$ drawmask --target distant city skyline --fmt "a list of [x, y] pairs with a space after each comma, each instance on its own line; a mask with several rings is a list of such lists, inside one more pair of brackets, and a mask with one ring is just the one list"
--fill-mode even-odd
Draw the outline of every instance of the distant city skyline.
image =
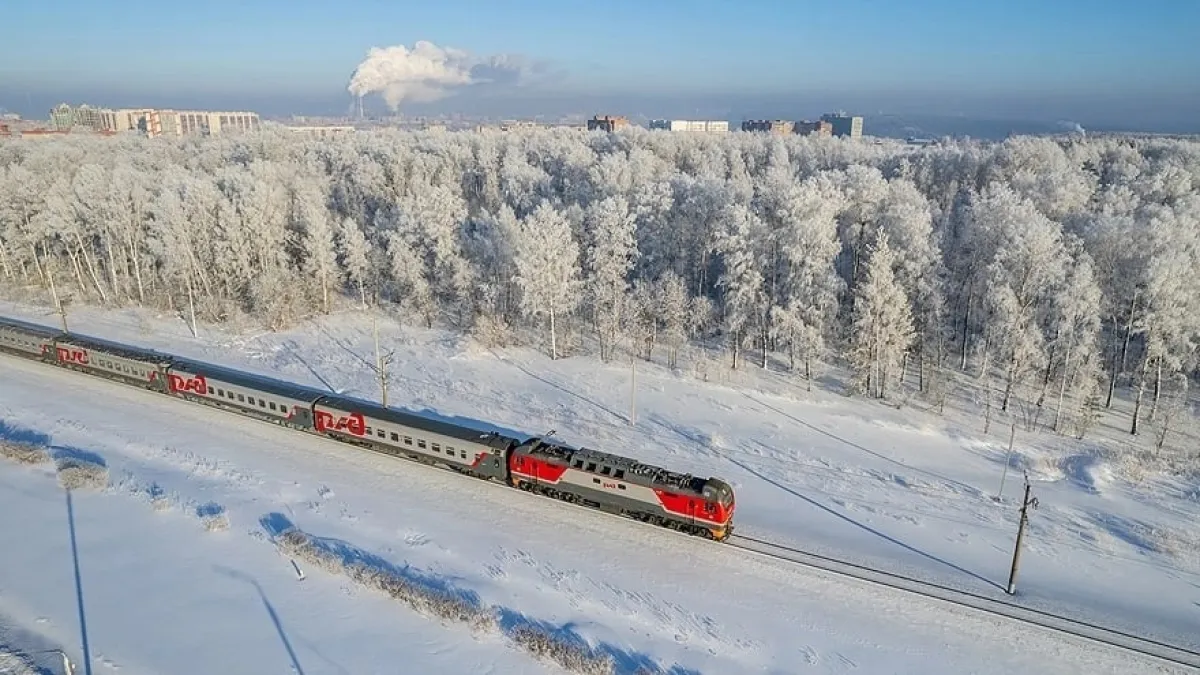
[[590, 5], [517, 0], [506, 3], [348, 0], [339, 6], [313, 0], [260, 0], [248, 8], [229, 0], [210, 0], [201, 12], [168, 3], [149, 13], [121, 12], [79, 0], [63, 0], [55, 4], [22, 3], [7, 9], [0, 49], [0, 108], [39, 118], [60, 101], [118, 107], [141, 106], [254, 110], [263, 114], [344, 114], [353, 109], [352, 78], [366, 95], [365, 107], [376, 114], [387, 111], [386, 98], [410, 115], [450, 112], [518, 117], [608, 113], [636, 116], [728, 119], [813, 116], [839, 109], [869, 118], [879, 115], [1077, 122], [1086, 127], [1200, 133], [1200, 48], [1190, 31], [1200, 23], [1200, 3], [1149, 0], [1136, 8], [1110, 0], [996, 1], [911, 0], [907, 3], [689, 0], [648, 3], [612, 0], [600, 12]]

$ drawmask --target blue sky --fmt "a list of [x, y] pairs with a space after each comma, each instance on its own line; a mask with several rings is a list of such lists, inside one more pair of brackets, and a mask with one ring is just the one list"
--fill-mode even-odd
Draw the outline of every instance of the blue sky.
[[21, 2], [5, 8], [0, 28], [0, 91], [66, 96], [77, 90], [118, 92], [122, 95], [274, 95], [331, 99], [344, 98], [347, 79], [370, 47], [429, 41], [479, 54], [518, 53], [547, 63], [565, 75], [544, 86], [558, 92], [623, 95], [734, 95], [746, 97], [797, 94], [841, 95], [886, 106], [890, 99], [996, 98], [1014, 94], [1088, 100], [1142, 97], [1168, 106], [1182, 87], [1196, 93], [1200, 71], [1200, 1], [1041, 0], [828, 0], [823, 2], [747, 0], [610, 0], [603, 2], [528, 0], [288, 0], [208, 0], [121, 6], [89, 0], [57, 0], [53, 2]]

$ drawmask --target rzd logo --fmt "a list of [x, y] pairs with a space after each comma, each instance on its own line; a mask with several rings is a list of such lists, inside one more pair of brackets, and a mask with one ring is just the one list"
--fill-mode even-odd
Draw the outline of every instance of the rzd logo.
[[343, 431], [358, 436], [364, 436], [366, 427], [364, 416], [360, 413], [354, 413], [340, 418], [326, 411], [315, 411], [315, 429], [320, 432], [329, 431]]
[[89, 364], [89, 357], [87, 351], [82, 349], [58, 346], [56, 349], [56, 353], [58, 360], [64, 363], [72, 363], [84, 365]]
[[208, 390], [205, 376], [199, 375], [192, 377], [185, 377], [174, 374], [168, 375], [169, 388], [172, 393], [183, 393], [192, 392], [201, 395], [206, 395]]

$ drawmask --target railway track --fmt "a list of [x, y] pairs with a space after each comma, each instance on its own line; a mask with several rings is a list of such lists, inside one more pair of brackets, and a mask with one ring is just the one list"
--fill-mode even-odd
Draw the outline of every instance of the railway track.
[[1171, 664], [1200, 671], [1200, 652], [1176, 645], [1045, 611], [1031, 608], [984, 595], [920, 580], [753, 537], [735, 533], [724, 545], [771, 558], [824, 571], [964, 607], [1040, 628], [1061, 633]]

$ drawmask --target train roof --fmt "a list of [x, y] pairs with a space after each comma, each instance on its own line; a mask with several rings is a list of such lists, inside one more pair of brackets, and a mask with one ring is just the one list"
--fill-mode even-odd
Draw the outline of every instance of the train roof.
[[558, 459], [569, 463], [576, 460], [581, 460], [624, 470], [624, 480], [642, 484], [687, 490], [699, 494], [703, 492], [710, 480], [688, 474], [677, 473], [658, 466], [641, 462], [635, 459], [587, 448], [574, 448], [570, 446], [547, 443], [540, 439], [536, 439], [523, 449], [531, 454]]
[[42, 337], [53, 337], [63, 335], [62, 331], [45, 326], [17, 319], [13, 319], [4, 317], [0, 317], [0, 327], [10, 328], [19, 330]]
[[482, 423], [477, 426], [458, 424], [432, 416], [428, 416], [383, 406], [378, 403], [343, 395], [326, 395], [325, 400], [330, 404], [360, 412], [376, 419], [460, 440], [496, 447], [503, 447], [510, 442], [521, 442], [520, 438], [509, 436], [499, 430]]
[[246, 372], [227, 367], [175, 356], [173, 360], [173, 367], [181, 368], [190, 372], [215, 378], [233, 385], [245, 386], [281, 396], [311, 402], [324, 394], [318, 389]]
[[199, 374], [211, 376], [233, 385], [245, 386], [286, 397], [313, 402], [318, 399], [330, 405], [361, 413], [375, 419], [452, 438], [488, 445], [493, 441], [500, 441], [498, 447], [502, 447], [512, 440], [519, 443], [520, 439], [508, 437], [492, 429], [475, 428], [391, 408], [386, 408], [378, 403], [341, 394], [323, 391], [314, 387], [292, 383], [209, 363], [178, 357], [174, 359], [174, 366]]
[[110, 355], [144, 363], [165, 365], [172, 361], [173, 357], [150, 350], [136, 348], [99, 338], [88, 337], [72, 334], [63, 334], [59, 333], [60, 342], [81, 347], [101, 350]]

